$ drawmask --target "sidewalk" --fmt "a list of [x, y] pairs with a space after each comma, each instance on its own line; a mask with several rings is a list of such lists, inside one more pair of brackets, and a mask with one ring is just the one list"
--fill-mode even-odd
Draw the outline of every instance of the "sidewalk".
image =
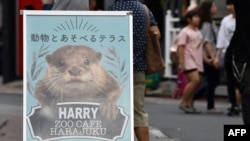
[[[0, 141], [22, 141], [23, 133], [22, 134], [23, 126], [22, 114], [18, 115], [10, 115], [0, 111]], [[23, 94], [23, 84], [22, 80], [19, 81], [15, 81], [10, 83], [4, 84], [0, 84], [0, 94], [21, 95]], [[19, 111], [20, 114], [23, 111]], [[19, 110], [21, 109], [17, 109], [15, 110]], [[3, 103], [2, 106], [4, 105]], [[10, 105], [12, 104], [7, 104]]]
[[14, 81], [6, 84], [0, 84], [0, 93], [13, 94], [23, 94], [23, 81], [21, 80], [16, 80], [18, 81]]
[[[0, 114], [0, 141], [22, 141], [22, 133], [18, 134], [10, 134], [7, 132], [12, 132], [18, 133], [16, 132], [21, 132], [20, 130], [18, 131], [17, 129], [21, 129], [22, 131], [22, 123], [18, 123], [23, 121], [18, 117], [5, 115], [1, 115], [1, 112]], [[23, 82], [22, 80], [18, 80], [13, 82], [1, 85], [0, 86], [0, 93], [5, 94], [15, 94], [22, 95], [23, 93]], [[159, 130], [153, 127], [150, 127], [150, 141], [179, 141], [177, 140], [170, 139], [166, 136]], [[19, 127], [17, 128], [13, 123], [21, 127]], [[136, 141], [137, 141], [136, 137], [135, 140]], [[4, 135], [1, 135], [2, 134]]]

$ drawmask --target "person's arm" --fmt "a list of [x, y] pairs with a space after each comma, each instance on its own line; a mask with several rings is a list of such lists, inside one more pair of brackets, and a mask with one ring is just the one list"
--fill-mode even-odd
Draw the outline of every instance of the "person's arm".
[[214, 58], [213, 63], [215, 67], [215, 68], [219, 68], [219, 59], [221, 55], [222, 51], [222, 48], [217, 48], [215, 56], [215, 60]]
[[183, 72], [185, 70], [185, 66], [184, 68], [185, 65], [184, 62], [185, 50], [187, 43], [188, 35], [186, 33], [186, 28], [183, 28], [179, 33], [177, 36], [176, 41], [177, 47], [178, 63], [178, 69]]
[[204, 48], [207, 54], [207, 58], [213, 59], [214, 57], [214, 55], [211, 43], [207, 41], [204, 43]]
[[185, 45], [179, 45], [177, 49], [178, 58], [178, 62], [179, 66], [178, 64], [178, 69], [182, 72], [185, 70], [184, 65], [184, 55]]
[[203, 38], [203, 44], [204, 50], [203, 59], [205, 63], [213, 65], [212, 64], [212, 60], [214, 59], [214, 55], [212, 46], [211, 42], [212, 44], [212, 35], [209, 35], [212, 33], [209, 31], [213, 30], [211, 28], [211, 25], [208, 23], [204, 23], [202, 26], [201, 31]]
[[152, 29], [156, 29], [154, 31], [154, 33], [157, 37], [160, 41], [161, 35], [161, 33], [158, 27], [158, 23], [156, 21], [152, 12], [150, 11], [149, 10], [150, 22], [150, 26]]

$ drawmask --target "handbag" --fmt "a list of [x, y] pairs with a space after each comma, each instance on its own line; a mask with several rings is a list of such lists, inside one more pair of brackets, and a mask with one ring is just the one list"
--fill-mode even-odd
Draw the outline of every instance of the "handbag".
[[149, 12], [148, 8], [144, 5], [147, 15], [147, 37], [146, 52], [145, 52], [147, 68], [145, 72], [147, 74], [145, 75], [156, 73], [160, 73], [164, 71], [166, 67], [165, 63], [163, 59], [161, 51], [159, 38], [160, 36], [160, 32], [158, 26], [150, 26], [150, 21]]

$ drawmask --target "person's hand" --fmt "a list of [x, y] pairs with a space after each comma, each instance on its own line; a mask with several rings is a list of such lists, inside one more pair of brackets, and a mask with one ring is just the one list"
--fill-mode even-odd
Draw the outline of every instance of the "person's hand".
[[178, 65], [178, 69], [180, 72], [184, 72], [185, 68], [184, 70], [184, 64], [180, 64]]
[[52, 4], [54, 0], [41, 0], [43, 4]]
[[219, 67], [219, 59], [216, 57], [213, 61], [213, 66], [218, 69]]
[[213, 59], [211, 58], [207, 58], [204, 60], [206, 64], [211, 65], [213, 65]]

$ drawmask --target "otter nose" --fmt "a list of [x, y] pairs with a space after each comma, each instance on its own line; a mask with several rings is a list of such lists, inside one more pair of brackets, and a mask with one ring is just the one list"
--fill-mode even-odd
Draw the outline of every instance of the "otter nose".
[[81, 70], [79, 68], [75, 67], [74, 67], [68, 71], [70, 75], [75, 76], [81, 75], [80, 74]]

